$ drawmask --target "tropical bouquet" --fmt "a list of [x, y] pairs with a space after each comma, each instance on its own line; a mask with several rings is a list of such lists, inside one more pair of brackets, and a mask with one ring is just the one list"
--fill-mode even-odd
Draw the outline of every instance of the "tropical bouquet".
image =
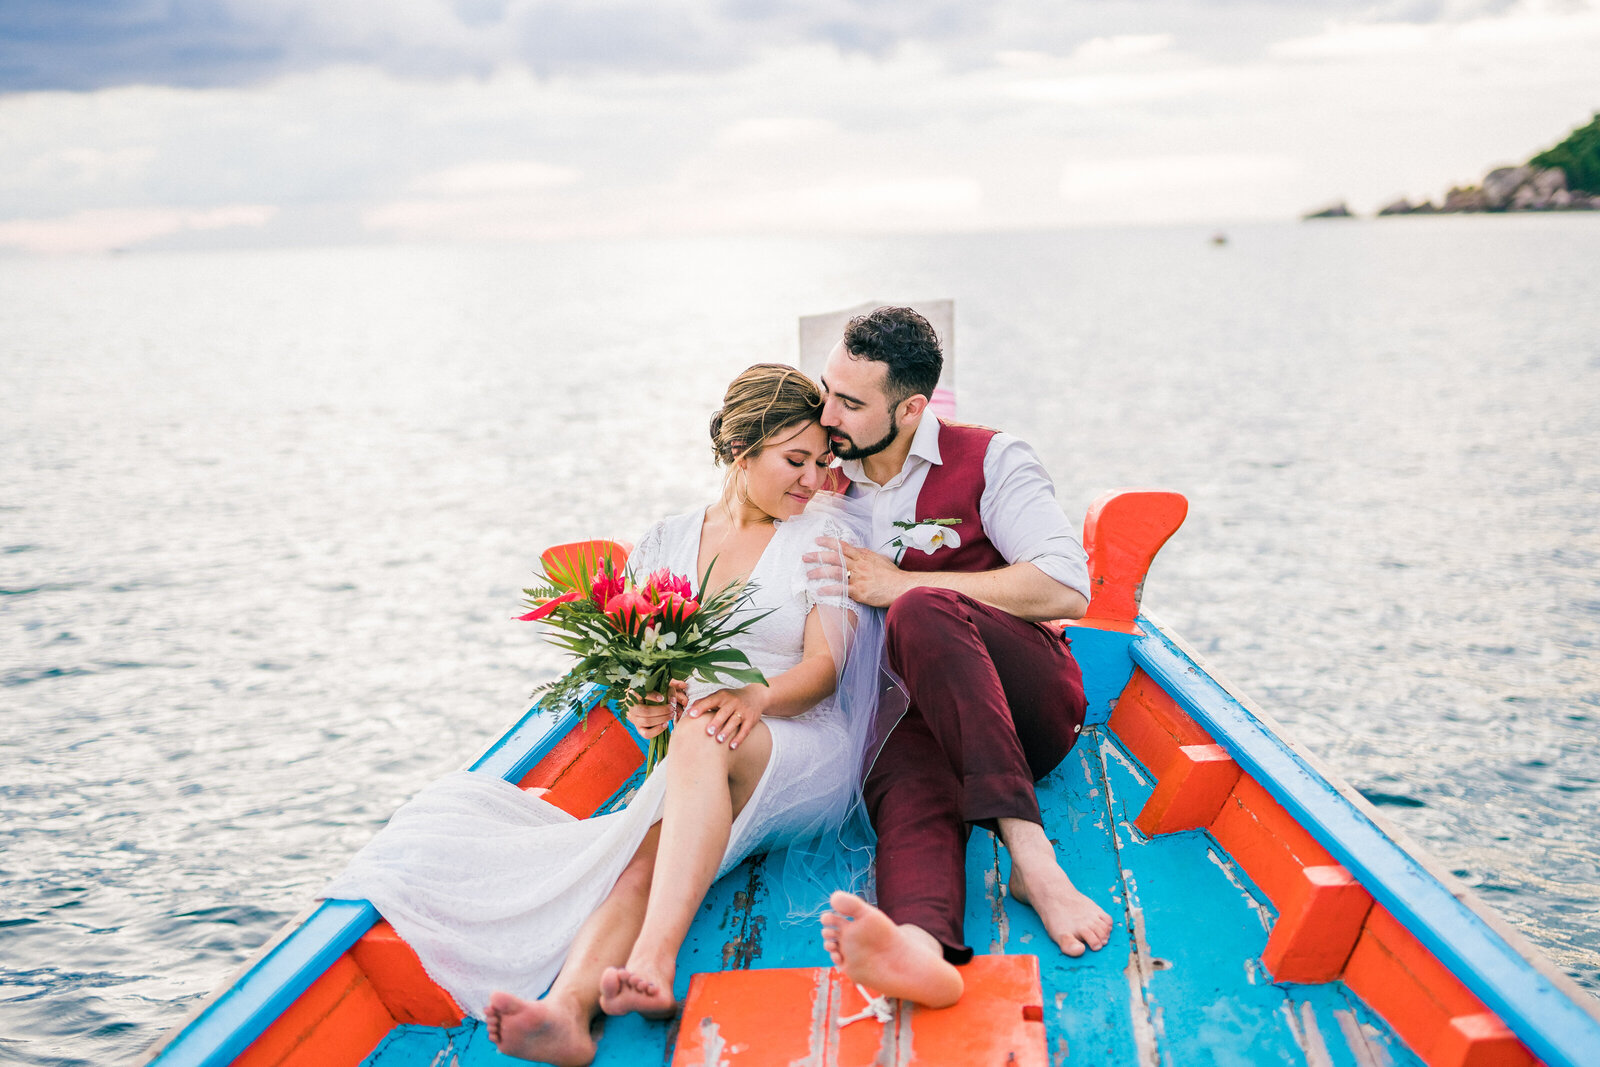
[[[698, 589], [685, 577], [661, 568], [639, 581], [629, 570], [616, 568], [609, 553], [588, 554], [545, 552], [541, 583], [524, 591], [530, 610], [518, 619], [539, 622], [550, 628], [549, 640], [578, 658], [568, 674], [533, 691], [570, 702], [589, 683], [605, 687], [604, 699], [623, 707], [647, 703], [651, 694], [669, 694], [673, 682], [695, 679], [712, 683], [764, 684], [766, 679], [731, 642], [764, 616], [738, 611], [747, 605], [755, 587], [736, 581], [707, 594], [711, 567], [702, 575]], [[670, 729], [651, 737], [646, 755], [647, 775], [667, 752]]]

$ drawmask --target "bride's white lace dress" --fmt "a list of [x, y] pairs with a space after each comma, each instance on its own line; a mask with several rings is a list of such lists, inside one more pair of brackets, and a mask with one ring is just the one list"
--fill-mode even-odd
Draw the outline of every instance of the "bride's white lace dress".
[[[582, 821], [496, 777], [462, 771], [432, 783], [406, 804], [321, 894], [327, 898], [370, 900], [419, 956], [428, 973], [466, 1010], [481, 1018], [491, 992], [502, 989], [528, 999], [542, 994], [558, 972], [580, 927], [608, 893], [651, 826], [661, 818], [667, 775], [658, 767], [623, 810]], [[757, 788], [735, 822], [718, 874], [724, 874], [753, 851], [782, 842], [837, 807], [854, 786], [847, 727], [838, 704], [831, 697], [800, 716], [764, 718], [772, 734], [772, 756]], [[821, 534], [861, 543], [832, 516], [807, 513], [781, 524], [750, 575], [755, 590], [747, 611], [770, 612], [739, 638], [738, 645], [769, 679], [800, 662], [806, 616], [820, 600], [801, 559]], [[630, 568], [639, 578], [662, 566], [697, 579], [702, 511], [660, 521], [647, 532], [630, 558]], [[689, 689], [692, 700], [715, 689], [698, 683]]]

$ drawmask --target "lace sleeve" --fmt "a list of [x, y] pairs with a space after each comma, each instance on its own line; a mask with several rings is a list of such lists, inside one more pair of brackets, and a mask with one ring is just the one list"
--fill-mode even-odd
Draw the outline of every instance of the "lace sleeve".
[[[798, 548], [802, 555], [823, 548], [817, 541], [838, 542], [859, 546], [863, 540], [851, 526], [834, 515], [822, 515], [812, 516], [808, 514], [802, 521], [802, 526], [798, 533], [801, 543]], [[831, 592], [832, 587], [840, 585], [835, 579], [813, 579], [808, 575], [812, 565], [802, 561], [797, 576], [796, 594], [804, 599], [807, 611], [819, 605], [832, 608], [847, 608], [853, 612], [855, 608], [843, 591]]]
[[627, 565], [630, 571], [641, 580], [651, 572], [665, 565], [666, 553], [664, 549], [667, 520], [660, 520], [650, 526], [641, 537], [628, 558]]

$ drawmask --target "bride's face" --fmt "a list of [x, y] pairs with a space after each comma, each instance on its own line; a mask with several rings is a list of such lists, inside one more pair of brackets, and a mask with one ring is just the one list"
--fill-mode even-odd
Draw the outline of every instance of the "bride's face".
[[757, 508], [776, 519], [787, 519], [799, 514], [824, 483], [831, 458], [826, 435], [819, 422], [809, 421], [779, 431], [757, 455], [735, 461], [745, 472], [745, 495]]

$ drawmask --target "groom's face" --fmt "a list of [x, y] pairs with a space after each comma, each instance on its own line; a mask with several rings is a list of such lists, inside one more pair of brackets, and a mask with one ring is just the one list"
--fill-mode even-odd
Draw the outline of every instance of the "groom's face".
[[888, 368], [883, 362], [851, 356], [841, 340], [829, 354], [823, 373], [825, 399], [821, 422], [827, 432], [834, 455], [842, 459], [862, 459], [884, 451], [896, 438], [900, 430], [886, 390]]

